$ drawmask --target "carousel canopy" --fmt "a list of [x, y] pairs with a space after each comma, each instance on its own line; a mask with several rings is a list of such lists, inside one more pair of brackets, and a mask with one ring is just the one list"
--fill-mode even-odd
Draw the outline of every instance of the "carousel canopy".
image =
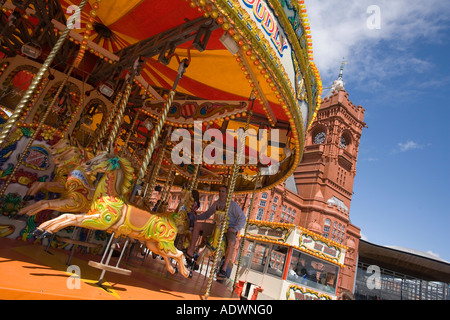
[[[2, 32], [4, 39], [0, 49], [7, 58], [19, 54], [24, 46], [38, 48], [41, 55], [34, 60], [43, 60], [60, 33], [69, 24], [72, 28], [67, 46], [59, 58], [67, 63], [79, 62], [73, 74], [97, 89], [108, 88], [111, 102], [123, 88], [123, 84], [139, 66], [134, 82], [133, 97], [128, 104], [116, 147], [140, 165], [151, 136], [164, 108], [169, 92], [175, 90], [174, 100], [168, 112], [160, 142], [171, 127], [172, 137], [163, 148], [157, 148], [155, 154], [165, 149], [164, 159], [158, 179], [166, 180], [171, 165], [176, 170], [175, 183], [181, 185], [193, 177], [195, 165], [201, 166], [198, 172], [199, 188], [213, 192], [219, 184], [225, 183], [239, 150], [239, 135], [235, 134], [239, 128], [244, 129], [248, 121], [247, 136], [235, 190], [239, 192], [251, 192], [254, 188], [257, 172], [264, 168], [260, 189], [272, 187], [287, 179], [295, 169], [302, 156], [305, 132], [315, 118], [315, 112], [320, 104], [322, 87], [319, 74], [313, 62], [312, 45], [304, 1], [232, 0], [199, 0], [185, 1], [129, 0], [89, 1], [81, 12], [77, 11], [80, 0], [51, 1], [45, 6], [39, 1], [6, 1], [2, 8]], [[175, 133], [182, 137], [187, 132], [190, 136], [190, 152], [184, 148], [186, 140], [173, 139]], [[23, 72], [18, 82], [23, 82], [28, 75]], [[183, 63], [185, 67], [178, 82], [180, 67]], [[125, 137], [130, 130], [133, 131], [128, 142]], [[174, 163], [174, 155], [184, 160]], [[203, 156], [198, 159], [199, 147]], [[13, 33], [14, 26], [21, 30]]]

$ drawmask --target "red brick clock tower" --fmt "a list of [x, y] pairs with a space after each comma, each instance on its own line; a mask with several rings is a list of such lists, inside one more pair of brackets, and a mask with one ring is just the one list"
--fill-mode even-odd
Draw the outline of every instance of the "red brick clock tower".
[[307, 134], [303, 158], [294, 175], [299, 196], [303, 200], [300, 206], [301, 212], [300, 225], [348, 247], [345, 265], [338, 287], [353, 291], [353, 282], [356, 269], [356, 261], [360, 232], [359, 228], [351, 224], [349, 213], [351, 200], [353, 192], [353, 184], [356, 173], [356, 166], [359, 146], [362, 130], [366, 125], [363, 120], [365, 110], [360, 106], [355, 106], [349, 99], [342, 80], [342, 66], [339, 78], [334, 83], [329, 94], [325, 98], [318, 112], [317, 119]]

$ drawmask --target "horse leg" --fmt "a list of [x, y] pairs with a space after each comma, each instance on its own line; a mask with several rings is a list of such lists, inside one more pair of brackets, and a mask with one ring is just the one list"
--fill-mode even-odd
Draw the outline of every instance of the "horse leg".
[[152, 241], [145, 241], [145, 243], [148, 249], [154, 253], [159, 255], [162, 256], [165, 262], [167, 270], [172, 274], [176, 273], [171, 263], [166, 254], [166, 253], [159, 249], [156, 242]]
[[32, 216], [44, 210], [50, 210], [76, 212], [79, 208], [79, 204], [72, 199], [56, 199], [54, 200], [43, 200], [30, 205], [23, 208], [18, 211], [19, 215], [27, 214], [28, 216]]
[[61, 193], [65, 191], [65, 189], [64, 185], [61, 185], [61, 183], [54, 181], [52, 182], [37, 182], [33, 183], [29, 189], [27, 190], [26, 195], [30, 196], [34, 196], [40, 191], [43, 189], [55, 193]]
[[[48, 233], [53, 234], [65, 228], [70, 226], [83, 227], [83, 221], [87, 219], [95, 219], [97, 215], [76, 214], [64, 214], [60, 216], [49, 221], [45, 222], [38, 227], [39, 230]], [[99, 213], [97, 218], [102, 218]]]
[[43, 188], [43, 182], [34, 182], [27, 191], [26, 194], [27, 196], [30, 195], [34, 196], [35, 195]]

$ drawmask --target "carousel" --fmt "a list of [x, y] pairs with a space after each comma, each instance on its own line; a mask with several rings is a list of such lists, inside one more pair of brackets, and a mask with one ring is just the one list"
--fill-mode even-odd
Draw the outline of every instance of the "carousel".
[[[15, 274], [0, 279], [0, 299], [240, 299], [242, 292], [242, 274], [250, 264], [245, 258], [249, 241], [255, 241], [250, 214], [237, 244], [232, 276], [226, 281], [216, 281], [216, 273], [224, 253], [223, 246], [228, 223], [227, 214], [234, 195], [245, 194], [253, 198], [256, 192], [273, 188], [290, 177], [301, 160], [305, 133], [314, 121], [321, 102], [322, 85], [318, 71], [313, 61], [312, 40], [304, 1], [238, 0], [127, 0], [74, 0], [28, 1], [0, 0], [0, 257], [2, 274]], [[203, 234], [215, 244], [206, 251], [203, 240], [197, 249], [207, 267], [206, 272], [198, 272], [186, 261], [185, 250], [192, 228], [190, 217], [194, 191], [214, 199], [223, 185], [227, 186], [226, 207], [214, 215], [210, 234]], [[286, 256], [292, 257], [292, 246], [286, 245]]]

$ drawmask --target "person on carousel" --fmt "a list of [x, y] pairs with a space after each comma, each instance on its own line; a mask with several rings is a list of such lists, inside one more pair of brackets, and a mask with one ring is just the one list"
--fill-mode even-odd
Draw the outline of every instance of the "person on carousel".
[[[227, 268], [232, 256], [233, 249], [236, 242], [237, 233], [245, 226], [246, 218], [240, 206], [235, 201], [231, 201], [228, 213], [229, 220], [228, 225], [228, 229], [226, 233], [227, 246], [225, 254], [224, 262], [217, 276], [219, 278], [227, 278]], [[219, 190], [219, 196], [218, 200], [214, 202], [208, 210], [199, 215], [190, 215], [190, 219], [194, 221], [191, 241], [186, 253], [188, 259], [192, 260], [193, 258], [195, 246], [198, 240], [200, 232], [203, 231], [203, 224], [196, 222], [208, 219], [218, 210], [225, 210], [227, 195], [227, 186], [221, 186]]]
[[192, 196], [194, 200], [191, 210], [188, 214], [190, 221], [190, 229], [193, 228], [194, 224], [194, 217], [196, 214], [196, 213], [200, 206], [200, 202], [199, 198], [200, 196], [198, 190], [192, 190]]

